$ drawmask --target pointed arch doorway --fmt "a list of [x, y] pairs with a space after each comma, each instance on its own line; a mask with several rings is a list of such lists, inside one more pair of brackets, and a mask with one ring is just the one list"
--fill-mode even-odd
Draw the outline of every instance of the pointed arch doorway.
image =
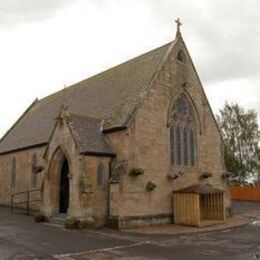
[[66, 214], [68, 210], [69, 204], [69, 175], [69, 167], [68, 160], [65, 158], [61, 168], [60, 177], [59, 196], [59, 213], [62, 213]]
[[42, 184], [42, 209], [44, 213], [48, 216], [53, 217], [60, 213], [67, 214], [70, 209], [70, 202], [72, 195], [70, 191], [72, 187], [70, 183], [71, 179], [69, 176], [73, 171], [69, 154], [63, 147], [58, 146], [54, 152], [50, 156], [50, 161], [48, 170]]

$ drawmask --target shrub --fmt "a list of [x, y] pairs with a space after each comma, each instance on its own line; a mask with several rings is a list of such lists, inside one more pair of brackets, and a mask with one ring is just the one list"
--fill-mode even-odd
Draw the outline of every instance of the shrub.
[[81, 220], [79, 223], [79, 228], [82, 229], [86, 229], [90, 227], [91, 226], [89, 222], [85, 220]]
[[132, 176], [136, 176], [140, 175], [144, 173], [144, 170], [141, 168], [132, 168], [130, 171], [130, 175]]
[[68, 218], [66, 219], [64, 224], [65, 228], [70, 229], [75, 229], [79, 228], [79, 225], [80, 221], [76, 218]]
[[147, 181], [146, 187], [146, 191], [150, 192], [154, 190], [155, 189], [157, 185], [151, 181], [149, 181], [148, 183]]
[[34, 221], [37, 222], [47, 222], [48, 220], [48, 218], [43, 213], [39, 212], [40, 213], [36, 213], [34, 216]]

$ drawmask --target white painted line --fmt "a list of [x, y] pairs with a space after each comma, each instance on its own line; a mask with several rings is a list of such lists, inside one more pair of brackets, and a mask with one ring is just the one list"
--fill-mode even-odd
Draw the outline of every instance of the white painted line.
[[256, 221], [251, 222], [251, 224], [255, 225], [260, 226], [260, 221], [258, 220], [254, 220]]
[[70, 253], [53, 255], [53, 257], [59, 259], [67, 257], [80, 256], [80, 255], [96, 253], [115, 250], [121, 249], [134, 247], [142, 245], [148, 244], [151, 242], [149, 241], [143, 241], [145, 242], [141, 242], [129, 245], [119, 246], [115, 246], [115, 247], [99, 249], [86, 251], [84, 252]]

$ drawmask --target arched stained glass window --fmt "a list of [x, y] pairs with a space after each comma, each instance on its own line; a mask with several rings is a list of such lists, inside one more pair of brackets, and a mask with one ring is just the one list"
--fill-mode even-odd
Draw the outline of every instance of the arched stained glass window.
[[183, 162], [184, 166], [188, 166], [188, 134], [186, 128], [184, 128], [183, 131]]
[[186, 97], [182, 95], [178, 97], [173, 106], [171, 113], [171, 124], [170, 135], [171, 141], [170, 139], [171, 147], [171, 164], [181, 166], [190, 166], [194, 167], [196, 164], [196, 134], [195, 136], [196, 131], [195, 122], [193, 117], [192, 108]]
[[191, 166], [195, 166], [195, 145], [194, 134], [193, 130], [190, 130], [190, 164]]
[[37, 173], [35, 172], [35, 168], [37, 165], [37, 155], [35, 154], [33, 154], [31, 158], [31, 187], [35, 188], [37, 185]]
[[17, 158], [13, 157], [11, 162], [10, 169], [10, 185], [13, 189], [15, 187], [16, 183], [16, 159]]
[[101, 161], [98, 166], [97, 173], [97, 185], [99, 190], [102, 191], [105, 189], [105, 178], [106, 180], [105, 171], [105, 167], [103, 163]]
[[181, 165], [182, 163], [182, 147], [181, 132], [180, 127], [177, 127], [176, 130], [176, 142], [177, 158], [177, 165]]
[[175, 158], [175, 149], [174, 151], [175, 143], [175, 136], [174, 134], [175, 132], [173, 128], [170, 129], [171, 141], [171, 164], [175, 164], [176, 163]]

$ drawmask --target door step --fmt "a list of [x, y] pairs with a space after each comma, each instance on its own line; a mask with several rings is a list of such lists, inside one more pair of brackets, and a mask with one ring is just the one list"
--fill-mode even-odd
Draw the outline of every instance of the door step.
[[50, 222], [54, 224], [64, 225], [65, 222], [67, 217], [67, 214], [63, 213], [59, 213], [51, 219]]

